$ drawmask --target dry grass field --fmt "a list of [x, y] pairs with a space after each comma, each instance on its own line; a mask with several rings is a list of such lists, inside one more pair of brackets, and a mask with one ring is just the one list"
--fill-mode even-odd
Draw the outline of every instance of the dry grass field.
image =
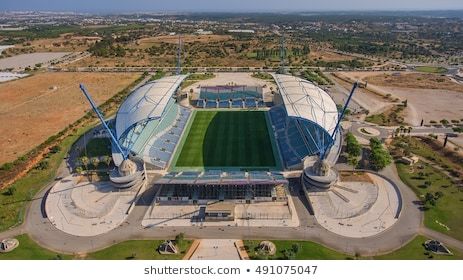
[[[363, 88], [358, 88], [353, 98], [357, 103], [370, 112], [370, 114], [375, 114], [380, 113], [388, 109], [392, 106], [387, 100], [379, 95], [375, 94], [370, 91]], [[338, 86], [340, 90], [344, 91], [345, 93], [349, 93], [352, 88], [352, 83], [345, 81], [337, 77], [345, 78], [344, 72], [336, 72], [331, 74], [327, 74], [330, 79]]]
[[136, 74], [116, 73], [42, 73], [27, 78], [2, 84], [0, 84], [0, 97], [2, 101], [0, 105], [0, 164], [13, 160], [25, 153], [82, 116], [89, 109], [89, 105], [80, 91], [78, 83], [84, 83], [98, 104], [106, 100], [127, 86], [140, 76]]
[[427, 123], [444, 119], [450, 120], [463, 118], [463, 89], [463, 85], [455, 83], [449, 77], [434, 74], [381, 72], [342, 72], [342, 75], [353, 80], [368, 81], [368, 88], [377, 92], [384, 94], [389, 94], [394, 98], [398, 98], [401, 100], [408, 100], [408, 106], [405, 117], [405, 122], [414, 125], [418, 125], [422, 119]]
[[317, 48], [316, 50], [312, 50], [310, 53], [310, 59], [315, 60], [322, 60], [327, 62], [344, 61], [349, 61], [354, 59], [356, 58], [348, 55], [339, 54], [328, 50], [319, 49]]
[[433, 74], [424, 74], [414, 73], [398, 74], [384, 73], [384, 74], [365, 77], [365, 80], [372, 84], [379, 86], [394, 87], [416, 88], [425, 89], [436, 89], [454, 91], [463, 92], [463, 85], [453, 82], [449, 77]]
[[84, 58], [68, 65], [68, 67], [175, 67], [175, 56], [156, 57], [146, 54], [142, 57], [137, 56], [128, 54], [126, 57], [96, 57], [92, 56]]
[[438, 122], [443, 119], [449, 120], [459, 120], [463, 118], [463, 93], [455, 91], [432, 89], [422, 89], [398, 87], [384, 87], [383, 89], [388, 91], [389, 93], [402, 99], [403, 100], [408, 100], [408, 109], [405, 118], [406, 122], [413, 125], [419, 125], [422, 119], [427, 123], [433, 121]]

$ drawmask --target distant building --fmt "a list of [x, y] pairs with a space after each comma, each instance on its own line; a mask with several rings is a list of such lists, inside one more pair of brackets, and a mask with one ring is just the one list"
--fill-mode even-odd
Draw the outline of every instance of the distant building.
[[459, 78], [463, 78], [463, 68], [462, 68], [458, 70], [457, 75]]
[[233, 30], [228, 30], [229, 33], [243, 33], [254, 34], [255, 32], [254, 30], [248, 29], [231, 29]]
[[13, 45], [0, 45], [0, 53], [1, 55], [3, 51], [9, 48], [13, 48], [15, 46]]
[[202, 29], [198, 29], [195, 33], [195, 34], [200, 35], [211, 35], [214, 33], [211, 31], [204, 30]]

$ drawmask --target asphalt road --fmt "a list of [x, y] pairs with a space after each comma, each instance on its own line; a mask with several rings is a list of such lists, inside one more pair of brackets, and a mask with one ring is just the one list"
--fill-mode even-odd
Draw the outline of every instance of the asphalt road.
[[[32, 239], [42, 246], [61, 253], [84, 253], [99, 250], [125, 240], [140, 239], [161, 239], [172, 238], [180, 232], [185, 233], [188, 238], [217, 239], [225, 238], [236, 239], [270, 239], [293, 240], [309, 240], [319, 243], [336, 250], [350, 254], [373, 255], [390, 252], [400, 247], [412, 239], [420, 230], [423, 215], [414, 203], [417, 199], [413, 192], [406, 187], [403, 183], [398, 185], [402, 192], [404, 207], [398, 222], [389, 229], [382, 233], [372, 237], [364, 238], [346, 238], [330, 232], [318, 225], [314, 217], [309, 214], [309, 205], [305, 197], [300, 191], [300, 187], [297, 181], [291, 181], [291, 194], [301, 221], [301, 225], [295, 228], [281, 227], [221, 227], [214, 226], [164, 227], [142, 228], [141, 221], [154, 195], [154, 191], [148, 192], [142, 200], [136, 205], [126, 221], [116, 229], [107, 233], [90, 238], [73, 236], [58, 230], [50, 223], [45, 214], [43, 202], [48, 188], [41, 191], [31, 203], [26, 215], [26, 221], [22, 226], [9, 232], [1, 233], [0, 237], [15, 235], [26, 232], [30, 235]], [[395, 181], [399, 178], [390, 166], [383, 173]]]

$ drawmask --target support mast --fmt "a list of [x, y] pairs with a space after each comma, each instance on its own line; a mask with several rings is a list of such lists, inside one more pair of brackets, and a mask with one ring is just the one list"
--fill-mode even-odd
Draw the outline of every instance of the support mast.
[[334, 130], [331, 136], [331, 138], [333, 141], [323, 152], [323, 153], [321, 156], [322, 159], [325, 159], [328, 153], [327, 152], [331, 146], [332, 146], [337, 132], [340, 126], [340, 124], [343, 119], [345, 115], [345, 113], [351, 100], [353, 95], [359, 84], [357, 83], [359, 82], [355, 82], [346, 102], [341, 112], [338, 117], [338, 121], [337, 122]]
[[125, 161], [128, 157], [127, 153], [125, 152], [118, 142], [116, 138], [107, 124], [98, 108], [94, 102], [92, 98], [83, 84], [80, 84], [80, 88], [89, 102], [93, 110], [96, 114], [100, 120], [100, 121], [106, 130], [108, 132], [113, 143], [117, 148], [118, 150], [122, 155]]

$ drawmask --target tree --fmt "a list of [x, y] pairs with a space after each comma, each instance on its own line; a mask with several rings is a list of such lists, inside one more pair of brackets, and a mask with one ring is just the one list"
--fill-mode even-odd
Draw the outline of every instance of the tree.
[[78, 167], [77, 167], [75, 171], [77, 172], [75, 173], [81, 174], [83, 172], [83, 168], [80, 166]]
[[91, 163], [94, 167], [94, 169], [97, 169], [100, 162], [101, 161], [97, 158], [99, 157], [94, 157], [91, 159]]
[[399, 128], [400, 133], [404, 133], [405, 132], [405, 128], [402, 124]]
[[434, 195], [436, 199], [439, 199], [444, 196], [443, 192], [439, 191], [436, 191]]
[[346, 150], [350, 157], [351, 156], [355, 156], [357, 157], [361, 155], [361, 146], [353, 134], [349, 132], [346, 136]]
[[8, 196], [13, 196], [16, 192], [16, 187], [13, 186], [9, 188], [8, 189], [6, 193]]
[[183, 246], [185, 235], [184, 237], [184, 233], [179, 233], [175, 238], [175, 243], [179, 248]]
[[354, 156], [350, 155], [349, 155], [347, 159], [348, 164], [352, 166], [354, 171], [355, 167], [356, 168], [360, 160], [359, 157]]
[[299, 252], [301, 248], [300, 244], [298, 243], [293, 243], [291, 247], [293, 252], [297, 255]]
[[86, 170], [88, 170], [88, 167], [89, 161], [88, 157], [84, 156], [82, 157], [80, 157], [79, 160], [80, 164], [85, 167]]
[[445, 119], [443, 119], [439, 122], [444, 125], [448, 125], [449, 123], [449, 121]]
[[370, 157], [370, 163], [374, 170], [381, 170], [383, 169], [392, 162], [392, 158], [387, 150], [383, 147], [381, 142], [379, 139], [375, 138], [371, 138], [370, 141], [370, 150], [371, 148]]
[[56, 145], [51, 148], [50, 149], [50, 153], [53, 153], [54, 154], [60, 151], [61, 151], [61, 147], [57, 145]]
[[35, 169], [40, 170], [44, 170], [48, 168], [49, 164], [49, 162], [45, 160], [43, 160], [39, 162], [35, 167]]
[[436, 199], [432, 193], [427, 192], [425, 195], [425, 203], [434, 206], [436, 205]]
[[283, 252], [284, 259], [289, 260], [294, 260], [296, 256], [296, 255], [292, 249], [285, 249]]
[[424, 184], [426, 187], [427, 188], [431, 186], [432, 185], [431, 181], [428, 180], [424, 182]]
[[109, 156], [104, 156], [103, 158], [103, 162], [107, 165], [108, 169], [112, 161], [112, 158]]

